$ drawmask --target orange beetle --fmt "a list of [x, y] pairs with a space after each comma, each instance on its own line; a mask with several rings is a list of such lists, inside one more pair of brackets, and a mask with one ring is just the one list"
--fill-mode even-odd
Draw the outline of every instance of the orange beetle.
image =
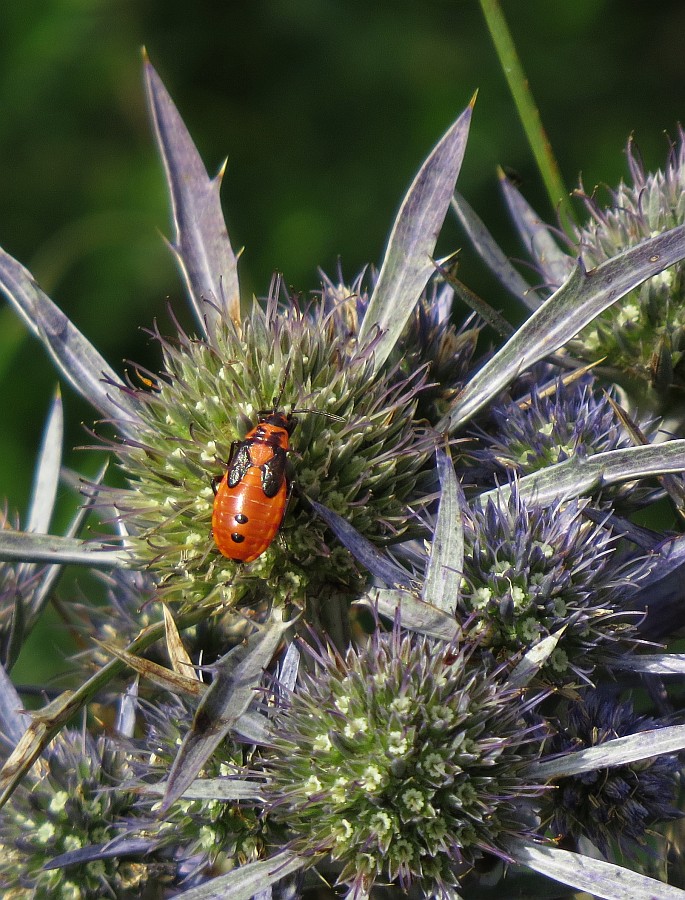
[[270, 546], [283, 521], [290, 492], [290, 484], [286, 474], [286, 464], [290, 436], [296, 424], [293, 415], [277, 411], [275, 402], [273, 411], [260, 411], [257, 425], [249, 431], [244, 439], [233, 443], [225, 474], [220, 478], [212, 479], [215, 495], [212, 520], [213, 537], [220, 552], [230, 560], [248, 563], [259, 557]]

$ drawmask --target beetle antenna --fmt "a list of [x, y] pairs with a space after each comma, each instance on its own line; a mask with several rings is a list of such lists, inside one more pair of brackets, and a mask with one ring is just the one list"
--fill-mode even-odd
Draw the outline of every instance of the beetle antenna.
[[286, 383], [290, 370], [292, 361], [289, 357], [286, 362], [278, 394], [273, 400], [273, 413], [275, 414], [281, 405], [281, 402], [285, 391]]
[[315, 409], [301, 409], [295, 408], [290, 411], [290, 415], [305, 414], [313, 414], [322, 416], [337, 421], [344, 422], [345, 418], [339, 415], [326, 412]]

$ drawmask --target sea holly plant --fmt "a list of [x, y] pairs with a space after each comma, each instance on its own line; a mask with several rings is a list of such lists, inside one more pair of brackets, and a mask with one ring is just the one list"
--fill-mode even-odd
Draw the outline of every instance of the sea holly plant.
[[[500, 178], [503, 195], [525, 249], [530, 256], [544, 288], [535, 288], [526, 283], [499, 251], [484, 225], [462, 196], [455, 196], [453, 207], [473, 241], [473, 245], [511, 293], [528, 304], [549, 295], [569, 278], [579, 255], [588, 269], [596, 268], [665, 230], [682, 226], [685, 220], [682, 196], [685, 173], [684, 133], [679, 127], [677, 140], [672, 143], [663, 171], [646, 172], [632, 137], [626, 150], [630, 179], [607, 191], [604, 203], [601, 190], [588, 195], [581, 185], [575, 194], [583, 200], [585, 220], [573, 227], [572, 235], [560, 237], [559, 229], [548, 224], [533, 210], [519, 190], [502, 172]], [[630, 290], [622, 304], [611, 304], [569, 336], [566, 349], [578, 359], [594, 362], [601, 360], [602, 369], [645, 405], [668, 406], [674, 391], [682, 390], [683, 369], [682, 262]]]
[[[15, 259], [0, 251], [0, 288], [65, 377], [94, 407], [99, 444], [125, 474], [125, 487], [83, 483], [90, 504], [113, 534], [108, 543], [45, 535], [49, 522], [29, 520], [30, 533], [1, 529], [0, 558], [19, 566], [78, 564], [102, 570], [108, 591], [104, 605], [62, 596], [58, 607], [70, 629], [93, 642], [74, 658], [74, 687], [29, 717], [7, 673], [25, 638], [16, 591], [0, 613], [10, 625], [0, 677], [1, 799], [0, 883], [7, 896], [244, 898], [305, 891], [322, 877], [360, 898], [386, 883], [428, 896], [467, 896], [495, 883], [502, 896], [534, 894], [547, 878], [604, 897], [685, 897], [652, 862], [660, 826], [677, 827], [680, 759], [685, 730], [665, 687], [654, 691], [654, 712], [637, 715], [629, 692], [643, 672], [663, 679], [685, 672], [683, 657], [647, 643], [656, 598], [674, 608], [682, 572], [682, 539], [631, 521], [636, 508], [660, 504], [682, 512], [685, 439], [660, 432], [653, 410], [629, 410], [592, 353], [578, 351], [578, 337], [608, 313], [631, 318], [631, 296], [669, 282], [671, 268], [685, 257], [685, 224], [657, 217], [650, 231], [602, 256], [585, 254], [586, 236], [574, 254], [544, 253], [550, 234], [537, 223], [540, 256], [556, 267], [545, 295], [529, 293], [472, 210], [464, 219], [500, 272], [528, 303], [529, 318], [495, 350], [482, 343], [482, 322], [470, 315], [457, 325], [455, 297], [466, 296], [435, 249], [465, 154], [473, 103], [458, 117], [423, 163], [402, 202], [379, 267], [351, 279], [323, 274], [311, 297], [291, 296], [277, 277], [263, 300], [241, 296], [238, 266], [219, 204], [222, 172], [210, 178], [162, 81], [146, 59], [144, 83], [171, 199], [174, 231], [171, 242], [194, 314], [194, 333], [155, 325], [150, 332], [162, 350], [162, 369], [129, 378], [114, 371]], [[269, 478], [293, 486], [280, 535], [257, 559], [245, 564], [221, 555], [212, 537], [213, 488], [237, 453], [239, 486], [255, 467], [247, 434], [261, 416], [267, 430], [280, 413], [292, 434], [292, 453], [266, 457], [268, 480], [249, 489], [270, 508]], [[42, 451], [40, 492], [53, 496], [59, 474], [59, 454]], [[34, 620], [53, 596], [51, 581], [42, 580]], [[52, 413], [46, 448], [59, 444], [57, 411]], [[116, 709], [115, 739], [97, 726]], [[79, 711], [90, 712], [81, 731], [72, 727]]]

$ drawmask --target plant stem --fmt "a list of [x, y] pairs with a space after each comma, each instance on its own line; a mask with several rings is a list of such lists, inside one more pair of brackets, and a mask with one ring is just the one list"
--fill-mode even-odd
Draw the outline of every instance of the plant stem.
[[506, 78], [513, 96], [520, 119], [552, 205], [559, 213], [562, 222], [571, 223], [575, 220], [568, 192], [564, 186], [550, 143], [543, 128], [539, 113], [498, 0], [480, 0], [480, 4]]

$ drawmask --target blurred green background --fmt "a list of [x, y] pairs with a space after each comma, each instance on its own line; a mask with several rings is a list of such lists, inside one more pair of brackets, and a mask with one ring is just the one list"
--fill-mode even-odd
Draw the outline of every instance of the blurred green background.
[[[175, 0], [8, 0], [0, 5], [0, 244], [32, 270], [41, 284], [118, 371], [130, 359], [155, 368], [158, 353], [141, 328], [158, 316], [162, 332], [173, 330], [164, 305], [169, 299], [184, 325], [192, 327], [181, 286], [161, 235], [169, 232], [167, 198], [148, 123], [141, 81], [140, 45], [144, 45], [175, 100], [211, 173], [229, 156], [223, 199], [234, 248], [245, 247], [239, 270], [245, 295], [264, 294], [276, 269], [298, 291], [317, 289], [317, 266], [333, 273], [339, 257], [348, 280], [367, 262], [378, 263], [394, 213], [419, 164], [478, 87], [479, 96], [459, 187], [512, 256], [522, 254], [507, 221], [494, 173], [498, 163], [518, 172], [526, 195], [546, 218], [554, 219], [534, 167], [476, 0], [375, 1], [311, 0], [182, 3]], [[648, 167], [660, 166], [685, 108], [685, 3], [627, 4], [618, 0], [504, 0], [504, 8], [568, 188], [575, 186], [580, 172], [588, 189], [598, 182], [615, 183], [626, 171], [623, 147], [633, 131]], [[0, 308], [0, 497], [7, 497], [10, 510], [26, 510], [33, 463], [56, 378], [48, 358], [3, 304]], [[80, 424], [93, 422], [92, 410], [66, 390], [66, 463], [81, 472], [94, 473], [98, 456], [72, 447], [91, 442]], [[505, 299], [465, 248], [459, 275], [498, 307]], [[452, 250], [465, 242], [451, 221], [442, 246]], [[59, 516], [68, 517], [75, 499], [65, 489]]]

